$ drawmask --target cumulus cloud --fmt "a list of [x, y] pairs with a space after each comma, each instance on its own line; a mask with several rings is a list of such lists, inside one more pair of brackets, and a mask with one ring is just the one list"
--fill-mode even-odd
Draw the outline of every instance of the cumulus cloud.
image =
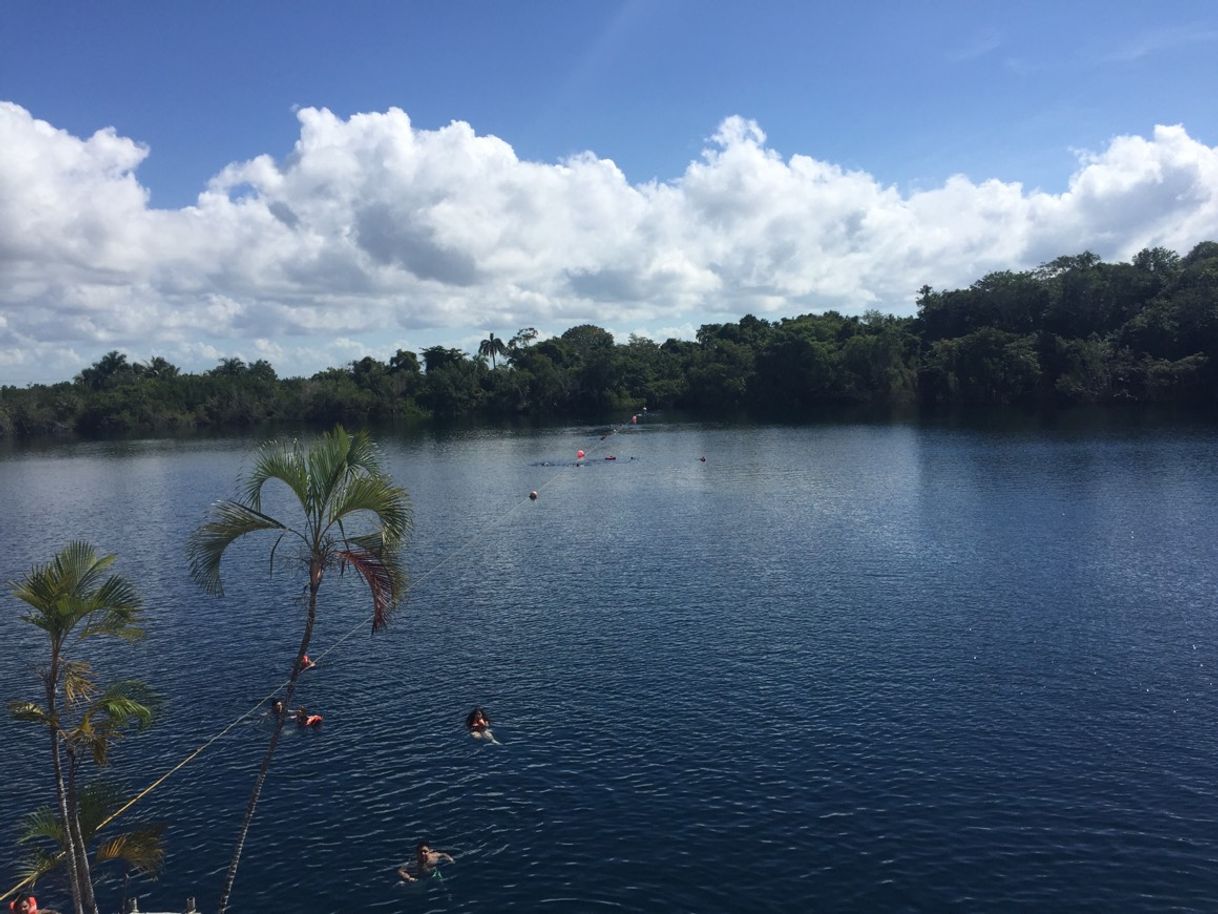
[[785, 157], [769, 146], [759, 124], [737, 116], [723, 120], [698, 159], [673, 181], [632, 184], [613, 162], [587, 152], [556, 163], [521, 161], [508, 143], [461, 123], [420, 131], [400, 109], [341, 118], [324, 109], [298, 109], [300, 136], [289, 156], [232, 163], [212, 178], [191, 207], [155, 210], [135, 174], [150, 150], [110, 128], [83, 139], [47, 124], [15, 104], [0, 102], [0, 368], [0, 382], [65, 376], [108, 348], [180, 358], [190, 368], [224, 354], [269, 357], [284, 374], [325, 368], [316, 358], [392, 353], [391, 339], [467, 340], [493, 327], [501, 336], [527, 325], [555, 333], [581, 322], [620, 327], [684, 328], [752, 313], [773, 317], [832, 307], [856, 313], [872, 307], [908, 314], [917, 287], [965, 285], [992, 269], [1023, 267], [1085, 248], [1122, 259], [1151, 244], [1182, 250], [1218, 234], [1218, 150], [1195, 140], [1180, 126], [1157, 126], [1150, 137], [1116, 136], [1104, 150], [1079, 154], [1078, 169], [1060, 195], [1026, 190], [1019, 184], [954, 176], [941, 186], [909, 192], [803, 153]]

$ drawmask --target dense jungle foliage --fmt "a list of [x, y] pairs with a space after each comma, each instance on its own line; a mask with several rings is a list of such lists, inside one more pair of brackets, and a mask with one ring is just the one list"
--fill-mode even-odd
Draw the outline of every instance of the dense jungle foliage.
[[68, 383], [0, 388], [0, 438], [69, 433], [93, 436], [134, 432], [246, 426], [265, 422], [358, 423], [413, 418], [597, 415], [609, 410], [676, 407], [694, 411], [746, 410], [755, 414], [799, 414], [829, 403], [1035, 404], [1040, 405], [1129, 402], [1218, 403], [1218, 242], [1203, 242], [1183, 257], [1164, 248], [1144, 249], [1129, 262], [1105, 263], [1092, 253], [1057, 258], [1032, 271], [991, 273], [964, 290], [920, 289], [915, 318], [869, 312], [857, 318], [832, 311], [770, 321], [748, 315], [733, 323], [703, 325], [694, 341], [670, 339], [662, 343], [634, 336], [621, 345], [602, 328], [582, 324], [544, 341], [529, 327], [505, 342], [491, 334], [474, 355], [440, 345], [415, 353], [399, 349], [386, 363], [369, 357], [304, 378], [279, 379], [270, 363], [229, 358], [203, 374], [184, 373], [161, 357], [131, 364], [121, 352], [108, 353]]

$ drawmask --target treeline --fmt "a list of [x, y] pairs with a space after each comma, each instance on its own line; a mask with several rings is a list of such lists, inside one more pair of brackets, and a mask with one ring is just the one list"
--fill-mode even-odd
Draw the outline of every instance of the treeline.
[[874, 312], [848, 317], [833, 311], [770, 321], [747, 315], [734, 323], [703, 325], [693, 341], [670, 339], [661, 344], [635, 335], [619, 345], [605, 329], [583, 324], [544, 341], [529, 327], [506, 341], [491, 334], [474, 355], [438, 345], [415, 353], [401, 349], [385, 363], [369, 357], [304, 378], [280, 379], [269, 362], [226, 359], [204, 374], [184, 373], [161, 357], [134, 364], [111, 351], [68, 383], [0, 388], [0, 436], [20, 437], [68, 432], [92, 436], [131, 432], [245, 426], [275, 421], [333, 424], [424, 418], [590, 415], [637, 407], [789, 414], [841, 403], [1068, 404], [1130, 402], [1214, 403], [1218, 398], [1218, 242], [1203, 242], [1183, 257], [1163, 248], [1144, 249], [1129, 262], [1105, 263], [1092, 253], [1057, 258], [1032, 271], [991, 273], [964, 290], [920, 289], [917, 316], [902, 318]]

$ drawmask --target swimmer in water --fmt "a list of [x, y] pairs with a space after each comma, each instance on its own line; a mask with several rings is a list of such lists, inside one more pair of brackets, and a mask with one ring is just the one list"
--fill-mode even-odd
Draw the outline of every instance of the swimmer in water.
[[453, 863], [455, 858], [444, 852], [432, 850], [427, 841], [420, 841], [416, 847], [415, 859], [413, 863], [415, 874], [412, 875], [409, 869], [410, 864], [404, 864], [397, 869], [398, 875], [403, 881], [412, 882], [438, 874], [438, 867], [440, 863]]
[[320, 725], [323, 719], [321, 715], [315, 714], [311, 714], [303, 707], [295, 711], [295, 722], [301, 727], [312, 727]]
[[495, 738], [489, 727], [491, 722], [488, 715], [481, 707], [477, 706], [468, 715], [466, 721], [467, 728], [474, 739], [483, 740], [495, 745], [501, 745]]
[[[19, 914], [39, 914], [40, 910], [37, 905], [37, 902], [33, 895], [19, 894], [14, 900], [9, 903], [8, 909]], [[51, 912], [43, 911], [43, 914], [51, 914]]]

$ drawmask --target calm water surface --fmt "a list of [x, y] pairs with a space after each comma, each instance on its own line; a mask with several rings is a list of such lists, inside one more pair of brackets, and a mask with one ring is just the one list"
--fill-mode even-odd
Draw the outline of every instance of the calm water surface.
[[[849, 424], [797, 427], [712, 427], [654, 418], [601, 444], [599, 427], [381, 438], [392, 475], [411, 491], [416, 513], [410, 597], [388, 632], [373, 636], [361, 626], [368, 607], [350, 579], [325, 584], [315, 654], [357, 630], [303, 680], [299, 701], [327, 718], [321, 731], [287, 731], [250, 837], [233, 901], [243, 911], [736, 911], [1216, 910], [1218, 901], [1218, 425], [1142, 423], [1111, 417], [1087, 425]], [[148, 605], [148, 639], [137, 647], [104, 646], [96, 660], [108, 673], [143, 676], [168, 697], [159, 725], [119, 747], [115, 772], [139, 788], [272, 689], [289, 667], [302, 620], [301, 578], [286, 570], [268, 578], [265, 540], [232, 552], [222, 600], [201, 594], [186, 577], [183, 542], [215, 498], [232, 493], [255, 442], [237, 439], [66, 445], [0, 456], [0, 576], [11, 580], [76, 536], [120, 554], [119, 569], [138, 583]], [[175, 908], [190, 894], [210, 911], [269, 727], [261, 720], [243, 724], [142, 803], [139, 818], [167, 821], [170, 856], [161, 880], [137, 883], [143, 909]], [[13, 881], [15, 817], [51, 796], [43, 738], [6, 720], [0, 723], [0, 875]], [[43, 646], [7, 594], [0, 598], [0, 698], [22, 696]], [[393, 872], [421, 836], [458, 857], [443, 879], [401, 888]], [[475, 702], [490, 708], [502, 747], [482, 747], [464, 735], [462, 717]], [[68, 907], [53, 881], [39, 895]], [[578, 447], [591, 451], [588, 467], [571, 465]], [[113, 881], [101, 894], [118, 907]]]

